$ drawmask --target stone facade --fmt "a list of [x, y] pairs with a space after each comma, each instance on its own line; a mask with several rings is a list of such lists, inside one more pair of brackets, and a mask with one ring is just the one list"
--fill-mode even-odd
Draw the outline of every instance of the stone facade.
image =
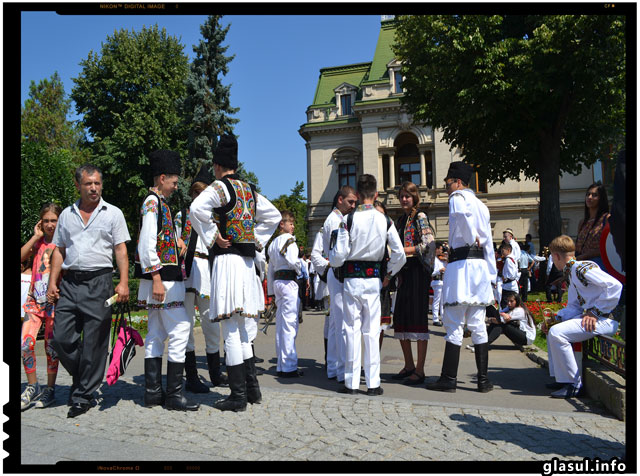
[[[444, 186], [444, 178], [452, 161], [463, 160], [460, 151], [443, 142], [441, 131], [415, 124], [400, 105], [401, 89], [400, 66], [390, 49], [394, 28], [394, 20], [383, 20], [373, 61], [322, 69], [313, 104], [307, 108], [307, 121], [299, 130], [307, 145], [307, 187], [309, 211], [309, 246], [331, 209], [333, 197], [343, 183], [355, 184], [356, 176], [367, 172], [377, 178], [380, 199], [394, 220], [402, 213], [396, 194], [401, 182], [408, 178], [419, 186], [422, 209], [426, 211], [440, 241], [448, 238], [448, 198]], [[490, 210], [494, 241], [499, 242], [506, 227], [512, 228], [518, 241], [523, 241], [527, 233], [531, 234], [538, 251], [538, 212], [539, 194], [538, 183], [521, 176], [521, 180], [510, 180], [492, 185], [475, 179], [471, 185]], [[578, 176], [564, 175], [560, 177], [560, 203], [564, 232], [576, 238], [578, 221], [582, 218], [586, 188], [594, 181], [593, 168], [585, 168]]]

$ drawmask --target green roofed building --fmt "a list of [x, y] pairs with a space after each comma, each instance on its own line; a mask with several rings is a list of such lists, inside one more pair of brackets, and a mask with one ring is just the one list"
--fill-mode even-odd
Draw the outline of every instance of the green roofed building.
[[[448, 197], [443, 186], [450, 162], [463, 159], [462, 153], [443, 142], [442, 132], [427, 125], [413, 123], [411, 116], [403, 110], [399, 99], [403, 96], [401, 68], [393, 53], [396, 23], [392, 16], [382, 16], [378, 40], [371, 61], [321, 68], [312, 104], [306, 110], [307, 120], [298, 131], [306, 142], [309, 235], [310, 244], [331, 210], [333, 198], [341, 185], [348, 184], [355, 187], [358, 175], [368, 173], [377, 177], [379, 198], [385, 205], [391, 218], [396, 219], [402, 212], [396, 193], [402, 181], [411, 181], [418, 185], [421, 197], [421, 208], [427, 211], [438, 240], [448, 240]], [[476, 174], [470, 186], [489, 207], [495, 242], [502, 241], [502, 231], [508, 227], [513, 229], [517, 240], [522, 242], [528, 232], [537, 243], [539, 187], [537, 181], [521, 179], [491, 185]], [[585, 190], [594, 180], [594, 167], [574, 176], [567, 174], [561, 177], [561, 206], [564, 232], [575, 238], [578, 224], [583, 215]]]

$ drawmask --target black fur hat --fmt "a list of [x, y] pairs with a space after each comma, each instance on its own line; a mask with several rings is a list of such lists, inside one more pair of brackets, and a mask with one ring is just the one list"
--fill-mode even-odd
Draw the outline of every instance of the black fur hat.
[[176, 151], [160, 149], [150, 153], [149, 155], [149, 159], [152, 175], [153, 178], [162, 174], [169, 175], [180, 175], [181, 171], [180, 156]]
[[221, 166], [231, 170], [236, 170], [238, 167], [237, 153], [238, 149], [236, 138], [232, 135], [225, 134], [221, 136], [213, 155], [213, 163], [221, 165]]
[[207, 185], [211, 185], [214, 180], [213, 176], [209, 170], [208, 166], [205, 164], [203, 164], [200, 169], [198, 173], [194, 178], [191, 185], [195, 184], [197, 182], [201, 182]]
[[461, 161], [451, 162], [445, 180], [451, 178], [455, 179], [459, 179], [463, 182], [468, 185], [470, 181], [473, 171], [473, 166]]

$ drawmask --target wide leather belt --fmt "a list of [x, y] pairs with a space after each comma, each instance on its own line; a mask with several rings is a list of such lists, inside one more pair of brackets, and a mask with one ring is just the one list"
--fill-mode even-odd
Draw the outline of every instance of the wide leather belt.
[[69, 269], [64, 271], [64, 278], [71, 281], [80, 282], [87, 281], [94, 278], [103, 275], [114, 272], [112, 268], [104, 268], [94, 271], [85, 271], [73, 270]]
[[483, 249], [474, 244], [475, 245], [461, 247], [453, 249], [450, 249], [448, 262], [451, 263], [457, 261], [469, 259], [484, 259], [484, 253]]
[[277, 280], [296, 280], [297, 276], [296, 272], [292, 270], [279, 270], [274, 272], [274, 279]]

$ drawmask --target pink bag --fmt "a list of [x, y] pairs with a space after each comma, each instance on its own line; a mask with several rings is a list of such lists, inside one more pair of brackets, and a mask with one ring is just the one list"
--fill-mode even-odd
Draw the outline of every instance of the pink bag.
[[[110, 363], [107, 372], [106, 378], [108, 385], [113, 385], [117, 380], [125, 371], [129, 363], [135, 355], [135, 345], [143, 346], [144, 342], [137, 330], [130, 326], [125, 326], [124, 308], [116, 320], [116, 324], [113, 330], [113, 338], [117, 335], [117, 339], [114, 344], [112, 339], [112, 350], [109, 359]], [[130, 310], [129, 312], [129, 321], [130, 319]]]

